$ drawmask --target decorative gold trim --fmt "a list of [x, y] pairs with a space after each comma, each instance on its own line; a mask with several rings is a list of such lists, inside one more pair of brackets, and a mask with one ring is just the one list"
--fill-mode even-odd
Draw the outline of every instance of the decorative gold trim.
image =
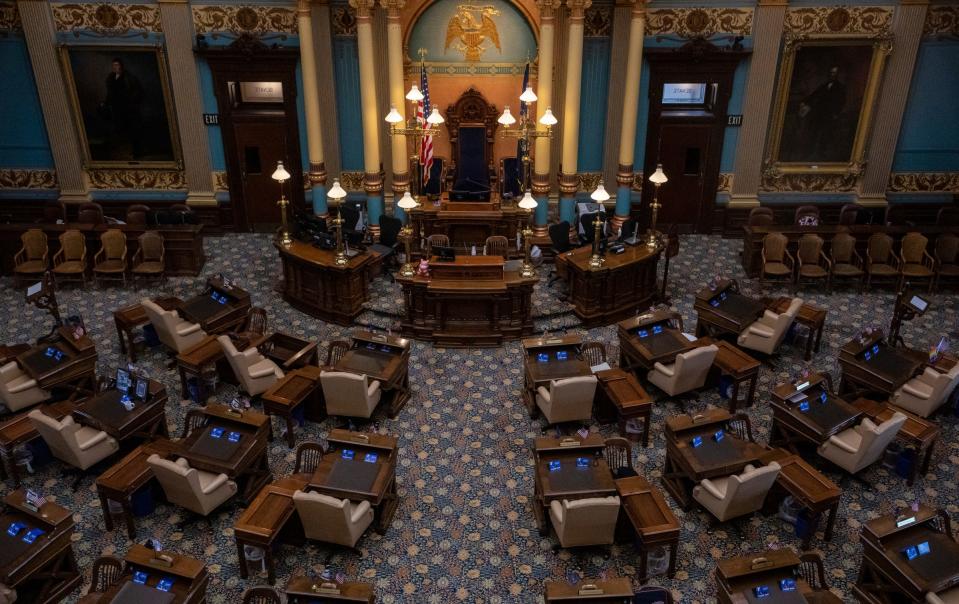
[[717, 184], [717, 193], [731, 193], [734, 177], [734, 173], [724, 173], [720, 172]]
[[[526, 68], [526, 63], [492, 63], [488, 62], [480, 63], [452, 62], [430, 62], [425, 64], [428, 75], [442, 76], [468, 76], [472, 77], [495, 76], [522, 76]], [[404, 67], [405, 75], [419, 77], [421, 68], [419, 62], [406, 62]], [[535, 77], [537, 73], [536, 62], [530, 62], [530, 77]]]
[[156, 5], [133, 4], [118, 4], [99, 2], [97, 3], [59, 3], [51, 5], [56, 31], [73, 32], [75, 36], [79, 36], [81, 31], [88, 31], [107, 36], [123, 35], [132, 31], [141, 33], [145, 38], [151, 33], [162, 33], [162, 28], [159, 9]]
[[592, 6], [585, 10], [584, 25], [584, 37], [610, 37], [612, 34], [612, 26], [613, 18], [611, 5], [603, 5], [601, 6]]
[[56, 174], [54, 170], [36, 169], [2, 168], [0, 171], [0, 188], [29, 189], [53, 189], [57, 188]]
[[348, 6], [335, 6], [331, 8], [331, 27], [333, 36], [348, 37], [355, 37], [357, 34], [357, 23], [356, 16], [352, 8]]
[[893, 8], [884, 6], [860, 6], [846, 5], [830, 7], [808, 7], [794, 8], [787, 10], [785, 21], [785, 31], [797, 34], [881, 34], [889, 29], [893, 14]]
[[91, 188], [104, 189], [186, 189], [184, 173], [179, 170], [123, 169], [88, 169], [87, 173]]
[[16, 3], [12, 1], [0, 1], [0, 31], [13, 32], [17, 32], [22, 31], [22, 25]]
[[214, 171], [212, 174], [215, 192], [229, 191], [229, 185], [228, 176], [225, 171]]
[[291, 35], [297, 33], [297, 16], [295, 7], [287, 7], [256, 5], [194, 5], [192, 9], [194, 24], [197, 33], [215, 33], [222, 32], [256, 34], [282, 33]]
[[924, 24], [923, 37], [959, 37], [959, 5], [932, 5], [928, 7]]
[[695, 8], [659, 8], [647, 10], [645, 36], [674, 35], [687, 38], [698, 37], [709, 37], [716, 34], [752, 35], [753, 8], [713, 8], [697, 7]]
[[348, 191], [364, 191], [364, 185], [365, 173], [361, 171], [357, 172], [341, 172], [339, 176], [341, 187]]
[[959, 193], [959, 172], [912, 172], [908, 173], [891, 173], [889, 187], [889, 192], [934, 192]]
[[760, 187], [760, 191], [779, 192], [850, 192], [856, 189], [858, 178], [858, 174], [847, 174], [837, 173], [827, 174], [791, 173], [782, 173], [775, 175], [767, 171], [763, 176]]
[[599, 172], [591, 172], [587, 173], [579, 173], [576, 175], [578, 182], [577, 187], [579, 191], [591, 192], [595, 190], [598, 185], [603, 179], [603, 173]]
[[644, 184], [644, 173], [640, 171], [641, 172], [634, 172], [632, 182], [631, 189], [635, 191], [642, 191]]

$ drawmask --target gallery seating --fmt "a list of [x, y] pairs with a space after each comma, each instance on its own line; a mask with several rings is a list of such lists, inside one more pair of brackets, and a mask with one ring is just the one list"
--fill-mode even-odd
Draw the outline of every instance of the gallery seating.
[[769, 233], [764, 237], [761, 255], [762, 259], [762, 266], [760, 278], [760, 284], [764, 283], [767, 278], [780, 279], [791, 282], [795, 265], [794, 259], [787, 249], [788, 238], [780, 233]]
[[319, 493], [297, 490], [292, 496], [299, 517], [302, 523], [304, 534], [307, 539], [354, 548], [365, 531], [372, 523], [374, 516], [373, 510], [368, 501], [352, 502], [348, 499], [340, 499]]
[[549, 509], [549, 516], [560, 544], [564, 548], [611, 545], [614, 541], [615, 530], [621, 504], [620, 498], [616, 496], [609, 497], [596, 497], [573, 500], [551, 501]]
[[768, 207], [755, 207], [750, 210], [747, 219], [747, 224], [750, 226], [772, 226], [775, 222], [775, 215], [772, 209]]
[[656, 361], [653, 369], [647, 373], [647, 379], [670, 396], [676, 396], [702, 388], [719, 349], [716, 345], [699, 347], [684, 353], [677, 354], [673, 363], [666, 365]]
[[767, 494], [775, 482], [781, 468], [778, 463], [773, 462], [758, 468], [748, 464], [742, 474], [712, 479], [704, 479], [693, 490], [693, 498], [719, 521], [724, 522], [740, 516], [754, 513], [762, 508]]
[[940, 287], [944, 279], [949, 283], [954, 284], [959, 281], [959, 236], [947, 234], [937, 238], [935, 249], [936, 271], [936, 280], [935, 287]]
[[14, 360], [0, 367], [0, 401], [10, 412], [17, 412], [50, 399], [51, 393], [39, 387], [36, 381], [23, 371]]
[[549, 425], [577, 421], [587, 422], [591, 419], [597, 381], [596, 377], [589, 375], [549, 381], [549, 388], [540, 386], [537, 390], [535, 403], [543, 414]]
[[898, 281], [900, 261], [893, 250], [893, 239], [885, 233], [873, 233], [867, 242], [866, 263], [866, 288], [868, 289], [877, 278], [891, 282]]
[[879, 460], [888, 446], [896, 436], [908, 417], [898, 412], [878, 426], [868, 418], [864, 418], [860, 424], [831, 437], [818, 448], [819, 455], [834, 463], [851, 474], [856, 474]]
[[48, 268], [48, 240], [46, 234], [38, 229], [29, 229], [20, 236], [22, 248], [14, 256], [14, 271], [15, 287], [20, 287], [25, 279], [32, 281], [41, 279]]
[[333, 416], [354, 417], [366, 419], [370, 418], [380, 400], [382, 392], [380, 382], [376, 380], [370, 380], [369, 376], [337, 371], [322, 371], [320, 379], [328, 414]]
[[140, 302], [147, 316], [154, 328], [160, 341], [171, 350], [176, 353], [180, 353], [199, 343], [207, 335], [198, 323], [194, 323], [181, 319], [176, 311], [169, 311], [165, 310], [151, 300], [144, 297]]
[[854, 280], [858, 283], [858, 287], [861, 292], [865, 274], [863, 267], [863, 262], [862, 258], [855, 248], [856, 240], [853, 236], [847, 233], [838, 233], [830, 241], [830, 266], [829, 287], [830, 291], [837, 280]]
[[823, 251], [824, 240], [816, 234], [809, 233], [803, 235], [799, 240], [796, 258], [798, 265], [795, 278], [796, 285], [800, 286], [805, 283], [819, 283], [828, 282], [831, 269], [830, 261]]
[[908, 233], [901, 240], [899, 282], [898, 287], [900, 291], [907, 280], [911, 283], [918, 281], [928, 282], [928, 289], [931, 293], [934, 283], [934, 271], [935, 261], [927, 250], [928, 238], [919, 233]]
[[779, 314], [766, 310], [761, 318], [750, 325], [739, 335], [737, 342], [739, 346], [761, 352], [770, 355], [774, 354], [791, 326], [803, 303], [801, 298], [793, 298], [785, 312]]
[[253, 397], [263, 393], [284, 376], [284, 372], [271, 360], [263, 356], [256, 347], [252, 346], [241, 352], [235, 346], [229, 336], [220, 334], [217, 338], [236, 377], [239, 381], [241, 389]]
[[959, 381], [959, 363], [946, 373], [942, 373], [931, 368], [926, 368], [923, 373], [907, 382], [894, 392], [890, 400], [894, 405], [925, 418], [930, 417], [945, 403]]
[[801, 226], [818, 226], [820, 221], [820, 212], [818, 206], [806, 205], [802, 205], [797, 208], [794, 215], [794, 224]]
[[102, 286], [103, 280], [117, 280], [126, 285], [127, 257], [126, 235], [117, 229], [110, 229], [100, 235], [101, 249], [95, 254], [93, 272], [96, 283]]
[[163, 281], [165, 274], [165, 253], [163, 236], [155, 231], [146, 231], [138, 237], [138, 248], [133, 257], [131, 271], [135, 285], [138, 280], [142, 281], [146, 280]]
[[172, 504], [182, 507], [201, 516], [205, 517], [236, 494], [238, 489], [236, 482], [229, 480], [226, 474], [217, 474], [190, 467], [189, 462], [183, 458], [179, 458], [174, 462], [153, 453], [147, 460], [163, 491], [167, 500]]
[[93, 202], [89, 202], [79, 205], [77, 223], [96, 225], [104, 223], [105, 221], [103, 209], [101, 205]]
[[[82, 471], [86, 471], [99, 462], [111, 456], [119, 450], [118, 442], [103, 431], [75, 423], [73, 417], [68, 415], [61, 420], [57, 420], [47, 415], [38, 408], [29, 413], [30, 422], [44, 440], [54, 456], [64, 462]], [[83, 476], [82, 473], [73, 484], [75, 490]]]
[[53, 261], [54, 267], [52, 271], [57, 284], [72, 280], [79, 281], [85, 285], [87, 278], [87, 262], [86, 241], [84, 236], [80, 231], [72, 229], [64, 232], [59, 236], [60, 248], [55, 254]]

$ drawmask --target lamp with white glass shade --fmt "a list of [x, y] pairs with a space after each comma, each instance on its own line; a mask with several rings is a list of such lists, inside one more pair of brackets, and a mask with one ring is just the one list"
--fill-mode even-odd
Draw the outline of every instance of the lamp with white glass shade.
[[[412, 117], [404, 122], [403, 116], [394, 105], [384, 119], [389, 125], [390, 136], [402, 135], [412, 137], [412, 151], [410, 158], [415, 167], [415, 173], [411, 183], [414, 196], [423, 193], [421, 184], [423, 176], [420, 161], [420, 150], [423, 138], [439, 135], [441, 131], [439, 127], [445, 120], [436, 107], [432, 108], [424, 123]], [[425, 98], [422, 92], [414, 83], [404, 97], [411, 103], [410, 116], [415, 116], [419, 105]], [[426, 52], [422, 50], [421, 57]]]
[[[591, 269], [598, 269], [602, 267], [605, 261], [600, 252], [600, 242], [602, 230], [606, 224], [600, 218], [601, 213], [597, 213], [593, 223], [594, 233], [592, 245], [592, 254], [588, 264]], [[595, 190], [591, 193], [590, 197], [596, 202], [601, 205], [610, 199], [610, 195], [606, 190], [603, 182], [601, 179]]]
[[558, 123], [557, 119], [554, 115], [549, 107], [548, 107], [541, 118], [540, 117], [539, 123], [547, 127], [547, 133], [550, 128]]
[[288, 228], [287, 215], [287, 208], [290, 202], [285, 198], [284, 191], [284, 183], [291, 178], [291, 175], [285, 168], [282, 161], [278, 161], [277, 166], [271, 177], [280, 184], [281, 197], [277, 203], [281, 211], [281, 225], [278, 234], [280, 244], [284, 247], [289, 248], [293, 242]]
[[522, 233], [524, 248], [524, 260], [520, 272], [520, 276], [524, 278], [531, 278], [535, 276], [535, 270], [531, 263], [530, 255], [531, 239], [533, 232], [531, 226], [531, 222], [533, 210], [537, 208], [538, 204], [528, 189], [518, 204], [519, 209], [526, 210], [527, 214], [526, 226], [523, 228]]
[[424, 100], [424, 95], [419, 90], [417, 85], [413, 84], [410, 89], [407, 93], [405, 97], [408, 100], [415, 103]]
[[661, 206], [658, 201], [658, 192], [660, 187], [669, 181], [663, 170], [661, 163], [658, 163], [656, 169], [649, 179], [654, 185], [654, 192], [653, 199], [650, 206], [651, 212], [651, 216], [650, 229], [647, 241], [647, 247], [654, 250], [659, 244], [658, 234], [656, 230], [658, 211]]
[[336, 255], [334, 261], [336, 265], [345, 266], [348, 262], [343, 247], [342, 226], [344, 222], [341, 211], [342, 200], [346, 198], [347, 193], [340, 184], [339, 179], [334, 179], [333, 185], [327, 193], [327, 197], [337, 202], [337, 212], [336, 217], [331, 221], [336, 231]]
[[516, 119], [512, 115], [509, 106], [507, 105], [501, 115], [497, 120], [497, 122], [507, 128], [516, 123]]
[[[411, 260], [411, 250], [410, 250], [412, 234], [412, 229], [411, 222], [409, 221], [403, 227], [400, 232], [400, 237], [404, 240], [405, 256], [405, 261], [400, 270], [401, 276], [407, 277], [411, 277], [415, 274], [416, 270]], [[412, 196], [409, 191], [406, 191], [397, 203], [397, 206], [407, 212], [419, 206], [419, 204]]]

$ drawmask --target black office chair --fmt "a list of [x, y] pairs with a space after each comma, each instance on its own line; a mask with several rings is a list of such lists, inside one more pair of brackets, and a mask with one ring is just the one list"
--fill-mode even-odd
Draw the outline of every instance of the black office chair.
[[581, 216], [580, 221], [583, 231], [580, 237], [580, 242], [583, 244], [592, 244], [594, 240], [594, 222], [599, 218], [599, 213], [589, 213]]
[[628, 218], [622, 225], [620, 230], [619, 241], [624, 241], [632, 237], [636, 234], [635, 232], [638, 225], [637, 221], [633, 218]]
[[[567, 220], [548, 226], [548, 234], [550, 238], [555, 257], [574, 248], [570, 240], [569, 233], [570, 226]], [[551, 286], [560, 277], [555, 273], [555, 265], [550, 275], [548, 286]]]
[[[369, 248], [379, 253], [383, 256], [385, 262], [389, 262], [392, 265], [397, 265], [396, 250], [399, 244], [398, 237], [400, 231], [403, 225], [401, 220], [384, 214], [380, 218], [379, 222], [380, 230], [380, 241], [369, 246]], [[395, 281], [393, 274], [389, 273], [391, 282]]]

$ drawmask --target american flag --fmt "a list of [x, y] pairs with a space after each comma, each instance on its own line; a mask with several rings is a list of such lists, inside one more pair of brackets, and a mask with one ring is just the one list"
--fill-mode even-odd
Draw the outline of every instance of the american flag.
[[[526, 148], [527, 139], [523, 138], [519, 138], [517, 144], [517, 158], [519, 159], [527, 155], [528, 151]], [[525, 67], [520, 94], [524, 93], [529, 84], [530, 72], [530, 65], [528, 61]], [[520, 101], [520, 117], [523, 118], [528, 116], [529, 110], [527, 103]], [[525, 183], [525, 174], [520, 176], [521, 183]]]
[[28, 489], [25, 495], [25, 499], [28, 504], [32, 506], [38, 510], [44, 506], [46, 502], [46, 500], [44, 496], [32, 490]]
[[[428, 126], [426, 119], [429, 115], [431, 111], [431, 107], [427, 76], [425, 64], [421, 64], [421, 79], [420, 86], [423, 99], [418, 103], [417, 112], [417, 123], [424, 128]], [[430, 179], [430, 175], [433, 162], [433, 145], [432, 136], [427, 135], [421, 139], [420, 162], [422, 173], [422, 187], [425, 188]]]

